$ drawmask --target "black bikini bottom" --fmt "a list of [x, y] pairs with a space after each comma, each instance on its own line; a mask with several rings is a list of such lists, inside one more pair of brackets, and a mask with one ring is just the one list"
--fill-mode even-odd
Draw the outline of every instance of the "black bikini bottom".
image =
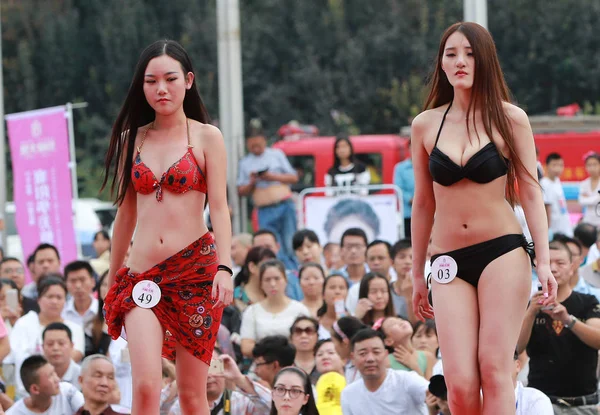
[[[533, 243], [528, 243], [524, 235], [520, 234], [507, 234], [494, 239], [448, 252], [437, 254], [431, 257], [431, 264], [439, 257], [443, 255], [452, 257], [456, 261], [458, 270], [456, 276], [477, 288], [480, 277], [484, 270], [493, 260], [518, 248], [521, 247], [527, 252], [531, 259], [533, 265], [534, 254]], [[431, 286], [431, 274], [428, 275], [428, 285]], [[429, 296], [430, 305], [432, 304], [431, 293], [430, 289]]]

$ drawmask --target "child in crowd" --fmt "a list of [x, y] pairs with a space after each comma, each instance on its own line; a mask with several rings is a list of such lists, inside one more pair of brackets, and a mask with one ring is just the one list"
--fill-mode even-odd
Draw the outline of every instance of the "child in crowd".
[[410, 371], [414, 371], [428, 380], [431, 376], [433, 367], [437, 360], [434, 354], [428, 351], [419, 350], [415, 349], [411, 339], [413, 334], [413, 329], [411, 325], [407, 320], [397, 317], [389, 317], [378, 320], [373, 326], [373, 329], [381, 331], [385, 338], [384, 343], [392, 352], [389, 356], [390, 367], [395, 370]]

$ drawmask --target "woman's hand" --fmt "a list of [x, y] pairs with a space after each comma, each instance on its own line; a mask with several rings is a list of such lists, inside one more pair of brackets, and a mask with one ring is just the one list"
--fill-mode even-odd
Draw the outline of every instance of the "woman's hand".
[[225, 271], [218, 271], [213, 281], [212, 298], [217, 300], [215, 307], [225, 307], [232, 303], [233, 297], [233, 283], [231, 275]]
[[556, 301], [557, 293], [557, 284], [555, 279], [550, 269], [550, 265], [538, 265], [537, 270], [538, 279], [541, 285], [544, 299], [543, 304], [545, 306], [552, 304]]
[[12, 326], [14, 326], [16, 322], [17, 319], [21, 317], [22, 313], [22, 309], [20, 305], [17, 305], [17, 310], [13, 311], [8, 305], [4, 305], [0, 313], [1, 314], [3, 318], [8, 319]]
[[354, 315], [357, 319], [362, 320], [362, 319], [366, 314], [369, 311], [373, 308], [373, 305], [371, 301], [367, 298], [361, 298], [358, 302], [355, 311]]
[[434, 319], [434, 313], [433, 309], [429, 303], [428, 296], [428, 290], [423, 277], [414, 277], [413, 286], [413, 311], [416, 317], [423, 322], [425, 322], [425, 319]]

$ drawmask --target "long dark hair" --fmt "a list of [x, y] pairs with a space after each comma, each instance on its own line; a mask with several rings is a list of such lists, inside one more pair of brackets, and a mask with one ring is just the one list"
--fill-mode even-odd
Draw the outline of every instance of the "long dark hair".
[[105, 320], [103, 311], [104, 301], [101, 296], [100, 289], [104, 281], [108, 275], [108, 271], [105, 271], [100, 277], [97, 282], [95, 289], [98, 295], [98, 308], [97, 313], [95, 317], [92, 322], [91, 335], [92, 344], [94, 349], [97, 350], [102, 340], [103, 334], [103, 329]]
[[236, 276], [234, 280], [234, 286], [236, 287], [248, 283], [250, 276], [249, 264], [252, 263], [257, 265], [265, 259], [276, 259], [276, 254], [271, 250], [267, 248], [261, 246], [257, 246], [250, 249], [247, 254], [245, 262], [241, 269]]
[[[296, 367], [290, 366], [291, 367], [286, 367], [280, 370], [274, 378], [273, 385], [275, 385], [281, 375], [287, 372], [291, 372], [298, 375], [302, 380], [304, 388], [304, 393], [308, 395], [308, 399], [307, 403], [303, 405], [300, 411], [301, 415], [319, 415], [314, 396], [312, 386], [309, 375], [301, 369]], [[278, 415], [277, 409], [274, 403], [272, 403], [270, 415]]]
[[[326, 277], [323, 286], [323, 296], [324, 296], [327, 285], [330, 280], [337, 277], [338, 278], [342, 278], [342, 279], [346, 284], [348, 292], [350, 288], [348, 280], [341, 274], [339, 273], [333, 273]], [[327, 313], [328, 307], [326, 303], [324, 297], [323, 299], [323, 303], [321, 307], [317, 310], [317, 317], [321, 317]]]
[[[140, 55], [129, 90], [122, 107], [113, 126], [110, 143], [105, 159], [105, 175], [100, 191], [106, 187], [112, 170], [111, 197], [118, 188], [115, 204], [120, 205], [123, 201], [131, 180], [131, 172], [133, 160], [133, 155], [138, 128], [152, 122], [155, 118], [155, 112], [146, 100], [143, 89], [145, 71], [149, 62], [159, 56], [166, 55], [176, 60], [180, 63], [184, 75], [194, 71], [190, 58], [184, 48], [177, 42], [170, 40], [159, 40], [146, 48]], [[183, 109], [186, 116], [202, 123], [210, 123], [210, 118], [201, 98], [194, 78], [191, 88], [185, 92], [185, 97], [183, 103]]]
[[[513, 207], [518, 200], [516, 189], [516, 176], [517, 170], [527, 173], [533, 183], [537, 183], [537, 179], [527, 172], [524, 165], [515, 148], [515, 140], [509, 118], [504, 108], [504, 102], [511, 102], [511, 95], [504, 78], [498, 58], [494, 42], [489, 32], [480, 25], [470, 22], [458, 22], [449, 27], [442, 36], [439, 47], [434, 69], [429, 82], [430, 91], [424, 106], [424, 110], [438, 107], [450, 103], [454, 97], [454, 90], [441, 67], [443, 54], [447, 40], [454, 32], [461, 32], [469, 42], [473, 52], [475, 67], [471, 98], [467, 112], [467, 131], [469, 131], [469, 118], [476, 110], [480, 110], [485, 132], [491, 139], [495, 127], [505, 142], [508, 148], [511, 162], [508, 166], [506, 197]], [[477, 127], [474, 131], [478, 137]]]
[[337, 155], [337, 147], [339, 143], [343, 141], [347, 143], [349, 145], [350, 149], [350, 154], [349, 159], [350, 163], [352, 163], [356, 164], [356, 159], [353, 146], [348, 136], [344, 135], [341, 135], [336, 138], [336, 140], [334, 144], [334, 162], [333, 167], [339, 167], [340, 165], [340, 160], [338, 156]]
[[[386, 284], [388, 296], [388, 302], [384, 312], [384, 317], [391, 317], [396, 316], [393, 301], [390, 290], [390, 285], [387, 279], [382, 275], [378, 273], [374, 272], [370, 272], [365, 274], [360, 283], [359, 290], [359, 299], [366, 298], [368, 297], [370, 283], [375, 279], [379, 278], [384, 280]], [[374, 310], [370, 309], [365, 315], [362, 320], [365, 324], [372, 326], [374, 322]]]

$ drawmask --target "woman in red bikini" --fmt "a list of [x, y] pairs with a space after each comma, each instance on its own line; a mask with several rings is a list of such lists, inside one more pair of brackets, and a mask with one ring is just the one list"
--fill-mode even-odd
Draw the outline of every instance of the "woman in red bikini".
[[[512, 376], [514, 369], [513, 355], [528, 302], [531, 284], [530, 248], [511, 206], [516, 202], [515, 186], [518, 181], [521, 202], [535, 245], [537, 272], [545, 297], [541, 303], [548, 305], [555, 301], [557, 286], [549, 267], [548, 230], [541, 189], [536, 176], [536, 156], [533, 136], [526, 112], [511, 104], [492, 38], [488, 31], [476, 23], [457, 23], [446, 30], [440, 44], [425, 111], [417, 116], [412, 123], [412, 151], [415, 179], [412, 225], [414, 277], [413, 305], [416, 316], [432, 318], [434, 310], [451, 412], [463, 415], [496, 414], [515, 414], [515, 397]], [[427, 248], [431, 236], [432, 272], [433, 311], [430, 307], [424, 273]]]
[[[222, 136], [218, 129], [208, 124], [209, 119], [195, 83], [192, 65], [186, 51], [176, 42], [165, 40], [154, 43], [142, 52], [127, 97], [114, 125], [106, 161], [106, 172], [103, 187], [107, 184], [114, 163], [111, 190], [117, 189], [118, 210], [115, 222], [109, 276], [110, 290], [105, 301], [106, 318], [111, 336], [116, 339], [125, 330], [132, 365], [133, 387], [133, 415], [158, 415], [161, 386], [161, 355], [176, 362], [179, 396], [183, 413], [187, 415], [209, 414], [206, 393], [206, 380], [223, 308], [232, 302], [232, 287], [230, 255], [231, 227], [226, 198], [226, 153]], [[208, 194], [210, 197], [210, 214], [215, 237], [209, 233], [202, 214]], [[135, 239], [126, 267], [121, 267], [135, 229]]]

